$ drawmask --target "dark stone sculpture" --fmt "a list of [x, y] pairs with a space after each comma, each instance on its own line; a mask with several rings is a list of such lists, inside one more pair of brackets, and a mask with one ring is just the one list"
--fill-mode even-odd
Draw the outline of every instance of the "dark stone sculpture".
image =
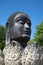
[[26, 44], [29, 39], [30, 39], [31, 29], [31, 21], [29, 17], [29, 16], [24, 13], [20, 12], [15, 12], [17, 13], [12, 14], [9, 18], [6, 24], [6, 46], [8, 44], [13, 40], [18, 41], [24, 48], [26, 45], [28, 44]]
[[39, 43], [34, 42], [36, 43], [30, 44], [27, 45], [27, 41], [29, 41], [31, 32], [31, 21], [29, 17], [29, 16], [24, 13], [20, 12], [15, 12], [17, 13], [12, 14], [9, 18], [6, 24], [6, 45], [3, 51], [4, 59], [5, 65], [43, 65], [43, 46], [42, 48], [37, 44]]

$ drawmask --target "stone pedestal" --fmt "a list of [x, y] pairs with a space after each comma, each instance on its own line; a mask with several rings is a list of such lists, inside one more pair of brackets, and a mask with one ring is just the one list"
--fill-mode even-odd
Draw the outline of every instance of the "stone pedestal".
[[19, 43], [17, 42], [12, 42], [12, 43], [5, 47], [3, 51], [4, 57], [5, 65], [43, 65], [43, 47], [41, 47], [38, 45], [34, 43], [32, 44], [27, 45], [24, 49], [23, 49]]

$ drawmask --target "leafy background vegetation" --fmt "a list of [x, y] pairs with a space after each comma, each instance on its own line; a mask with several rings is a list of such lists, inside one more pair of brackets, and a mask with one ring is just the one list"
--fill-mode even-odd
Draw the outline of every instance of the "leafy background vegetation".
[[[36, 27], [36, 32], [34, 34], [34, 39], [31, 39], [29, 42], [28, 40], [28, 44], [31, 43], [29, 44], [36, 42], [41, 46], [43, 46], [43, 21], [41, 21], [41, 23], [37, 26]], [[5, 27], [4, 26], [0, 26], [0, 49], [2, 49], [2, 51], [5, 45], [5, 33], [6, 35], [5, 31]]]
[[5, 28], [2, 26], [0, 26], [0, 49], [3, 49], [5, 45]]

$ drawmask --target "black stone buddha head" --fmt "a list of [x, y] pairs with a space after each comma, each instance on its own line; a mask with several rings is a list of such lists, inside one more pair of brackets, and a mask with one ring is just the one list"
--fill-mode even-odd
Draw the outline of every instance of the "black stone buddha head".
[[6, 41], [7, 45], [10, 41], [14, 40], [22, 42], [26, 42], [25, 43], [30, 39], [31, 29], [31, 21], [29, 17], [29, 16], [22, 12], [17, 12], [15, 13], [10, 16], [9, 16], [8, 20], [6, 24]]

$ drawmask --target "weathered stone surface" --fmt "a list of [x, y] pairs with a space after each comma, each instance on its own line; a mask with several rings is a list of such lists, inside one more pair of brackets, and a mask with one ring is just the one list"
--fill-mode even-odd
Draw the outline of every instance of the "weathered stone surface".
[[39, 65], [43, 65], [43, 47], [40, 47], [41, 57], [40, 56], [40, 61]]
[[0, 65], [4, 65], [4, 60], [2, 55], [2, 51], [0, 49]]
[[14, 41], [12, 43], [5, 47], [3, 51], [4, 55], [4, 57], [5, 65], [43, 65], [43, 47], [41, 47], [34, 43], [35, 44], [30, 44], [25, 47], [25, 49], [23, 49], [19, 43]]
[[5, 65], [21, 65], [21, 57], [22, 49], [23, 49], [18, 42], [13, 41], [13, 42], [9, 44], [9, 45], [4, 48], [3, 53], [4, 55]]
[[28, 45], [24, 50], [22, 56], [22, 65], [43, 65], [43, 49], [36, 44], [30, 44], [32, 45]]

